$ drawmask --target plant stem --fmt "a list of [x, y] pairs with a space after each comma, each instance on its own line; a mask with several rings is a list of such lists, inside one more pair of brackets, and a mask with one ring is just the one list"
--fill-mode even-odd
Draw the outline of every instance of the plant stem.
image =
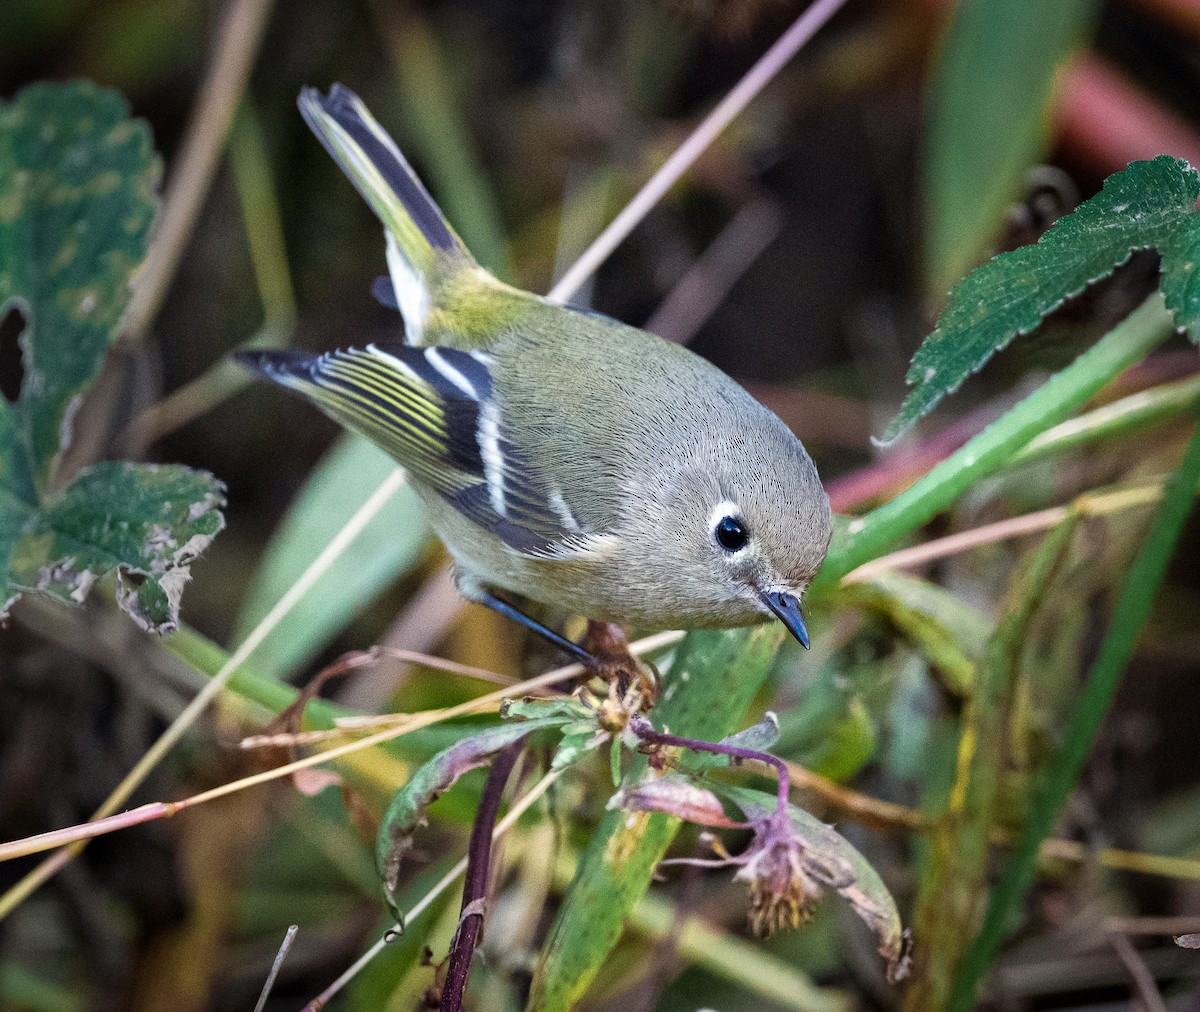
[[1175, 325], [1157, 292], [1096, 344], [896, 498], [849, 524], [847, 537], [835, 541], [811, 591], [829, 590], [845, 574], [887, 550], [890, 545], [946, 509], [963, 491], [1007, 465], [1013, 454], [1025, 446], [1034, 436], [1061, 421], [1126, 368], [1139, 361], [1169, 336]]
[[684, 748], [694, 751], [723, 755], [740, 759], [758, 761], [772, 766], [777, 774], [777, 793], [778, 809], [787, 812], [790, 780], [787, 766], [784, 761], [769, 753], [720, 743], [709, 742], [655, 731], [647, 718], [635, 714], [631, 719], [628, 726], [630, 731], [642, 741], [652, 744]]
[[486, 900], [490, 868], [490, 858], [493, 833], [505, 784], [526, 743], [523, 739], [509, 745], [497, 753], [492, 762], [471, 832], [463, 894], [461, 918], [451, 946], [446, 977], [442, 991], [441, 1012], [461, 1012], [472, 956], [481, 935], [484, 917], [482, 905]]
[[1040, 434], [1010, 459], [1011, 467], [1103, 439], [1120, 436], [1145, 426], [1161, 423], [1191, 411], [1200, 406], [1200, 376], [1192, 376], [1185, 379], [1159, 385], [1133, 394], [1060, 424]]
[[1113, 615], [1113, 619], [1067, 727], [1064, 743], [1036, 792], [1017, 848], [991, 897], [983, 923], [961, 965], [948, 1008], [965, 1010], [972, 1007], [977, 987], [994, 960], [1016, 906], [1032, 881], [1041, 845], [1054, 826], [1077, 779], [1118, 686], [1164, 578], [1175, 545], [1193, 505], [1194, 494], [1200, 475], [1200, 424], [1187, 446], [1182, 462], [1171, 479], [1145, 541], [1130, 570]]

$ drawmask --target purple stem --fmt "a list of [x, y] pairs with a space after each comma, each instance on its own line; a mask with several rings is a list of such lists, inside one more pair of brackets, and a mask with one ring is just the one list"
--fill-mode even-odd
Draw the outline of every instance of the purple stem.
[[777, 798], [777, 812], [787, 813], [790, 782], [785, 762], [770, 753], [683, 737], [655, 731], [647, 718], [635, 714], [629, 721], [628, 728], [641, 740], [651, 744], [681, 747], [694, 751], [725, 755], [741, 759], [757, 760], [772, 766], [776, 770], [778, 779]]
[[[506, 782], [526, 743], [522, 738], [498, 752], [492, 762], [470, 836], [462, 904], [464, 913], [471, 905], [486, 899], [489, 879], [492, 836]], [[441, 1012], [461, 1012], [467, 979], [474, 951], [481, 936], [484, 917], [481, 910], [473, 910], [461, 918], [451, 946], [441, 1000]]]

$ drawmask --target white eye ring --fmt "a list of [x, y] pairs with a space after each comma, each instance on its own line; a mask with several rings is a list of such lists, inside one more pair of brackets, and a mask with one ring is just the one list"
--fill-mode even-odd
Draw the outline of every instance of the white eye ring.
[[728, 556], [735, 556], [742, 552], [749, 543], [750, 533], [738, 507], [734, 502], [726, 500], [717, 504], [710, 513], [708, 520], [708, 531], [715, 544]]

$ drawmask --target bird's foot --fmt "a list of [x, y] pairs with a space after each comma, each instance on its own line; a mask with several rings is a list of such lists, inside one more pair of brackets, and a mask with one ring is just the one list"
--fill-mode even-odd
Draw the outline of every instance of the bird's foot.
[[610, 704], [630, 713], [648, 711], [658, 699], [659, 683], [657, 671], [650, 665], [630, 653], [628, 641], [622, 629], [614, 623], [589, 621], [582, 645], [595, 661], [588, 671], [608, 683]]

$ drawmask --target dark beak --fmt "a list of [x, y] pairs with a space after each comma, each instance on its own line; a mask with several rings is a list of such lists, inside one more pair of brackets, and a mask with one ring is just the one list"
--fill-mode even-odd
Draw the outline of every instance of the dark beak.
[[806, 650], [810, 645], [810, 638], [801, 611], [799, 600], [794, 596], [783, 592], [773, 591], [762, 591], [759, 596]]

